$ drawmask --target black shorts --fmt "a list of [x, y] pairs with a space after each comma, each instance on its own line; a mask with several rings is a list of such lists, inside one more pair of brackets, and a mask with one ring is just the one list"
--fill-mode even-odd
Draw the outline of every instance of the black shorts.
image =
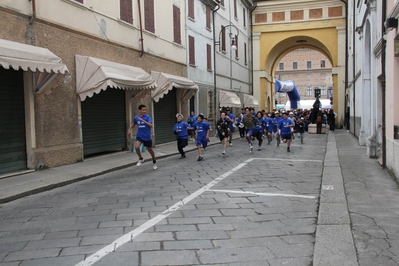
[[152, 140], [146, 141], [144, 141], [138, 138], [136, 138], [136, 142], [137, 141], [141, 143], [146, 147], [148, 148], [152, 148]]
[[285, 135], [281, 135], [281, 139], [284, 140], [284, 139], [289, 140], [291, 140], [291, 134], [283, 134]]

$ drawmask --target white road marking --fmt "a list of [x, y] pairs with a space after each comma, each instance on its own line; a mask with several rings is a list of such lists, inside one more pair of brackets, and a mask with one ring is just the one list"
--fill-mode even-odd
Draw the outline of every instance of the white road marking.
[[251, 158], [254, 160], [266, 160], [273, 161], [271, 160], [278, 161], [282, 161], [289, 162], [287, 161], [300, 162], [323, 162], [323, 160], [312, 160], [300, 159], [302, 160], [296, 159], [280, 158]]
[[249, 191], [245, 191], [227, 190], [221, 190], [214, 189], [208, 191], [218, 192], [229, 193], [248, 194], [256, 195], [261, 196], [276, 196], [289, 197], [304, 198], [313, 199], [316, 197], [314, 196], [297, 195], [291, 194], [287, 194], [269, 193], [260, 193]]
[[149, 220], [140, 226], [119, 238], [112, 243], [101, 249], [95, 253], [88, 257], [83, 261], [74, 266], [87, 266], [92, 265], [108, 254], [113, 252], [124, 244], [130, 241], [133, 241], [133, 238], [139, 235], [146, 230], [151, 227], [155, 225], [189, 202], [203, 193], [236, 171], [240, 169], [253, 160], [254, 159], [248, 159], [231, 170], [220, 176], [215, 179], [205, 186], [196, 191], [192, 194], [178, 202], [160, 214]]
[[322, 190], [334, 190], [334, 187], [331, 185], [322, 185]]

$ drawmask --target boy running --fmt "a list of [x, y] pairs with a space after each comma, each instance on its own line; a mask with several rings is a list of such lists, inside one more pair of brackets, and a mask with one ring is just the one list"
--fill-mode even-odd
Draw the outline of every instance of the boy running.
[[282, 140], [285, 143], [287, 143], [287, 152], [290, 152], [291, 132], [291, 129], [294, 125], [292, 121], [289, 118], [288, 120], [288, 115], [285, 111], [283, 114], [283, 118], [278, 122], [278, 130]]
[[229, 120], [226, 116], [226, 113], [222, 111], [221, 114], [220, 118], [217, 122], [217, 129], [219, 138], [222, 143], [224, 148], [222, 154], [224, 155], [226, 154], [227, 142], [227, 141], [229, 137], [230, 129]]
[[180, 159], [185, 158], [186, 158], [185, 151], [182, 149], [188, 145], [188, 131], [186, 130], [190, 129], [189, 125], [181, 120], [184, 118], [182, 114], [176, 114], [177, 122], [174, 127], [174, 133], [177, 137], [177, 146], [178, 150], [181, 155]]
[[246, 138], [248, 142], [249, 146], [249, 152], [252, 153], [253, 149], [252, 141], [252, 137], [254, 132], [255, 123], [256, 121], [257, 125], [261, 125], [261, 124], [258, 118], [251, 113], [249, 108], [246, 108], [245, 111], [246, 113], [242, 120], [242, 122], [244, 125], [246, 133]]
[[210, 128], [209, 123], [203, 121], [204, 117], [201, 113], [197, 118], [197, 122], [192, 129], [196, 130], [197, 136], [196, 140], [196, 144], [199, 156], [197, 160], [198, 161], [199, 161], [203, 160], [201, 146], [201, 144], [204, 149], [207, 147], [209, 136]]
[[139, 159], [136, 166], [140, 166], [144, 161], [140, 149], [141, 143], [146, 147], [152, 158], [153, 162], [153, 170], [157, 169], [156, 160], [154, 152], [152, 148], [152, 144], [151, 129], [153, 127], [152, 120], [150, 116], [146, 114], [146, 106], [142, 104], [138, 107], [139, 111], [139, 115], [135, 116], [131, 125], [128, 129], [127, 135], [130, 136], [131, 134], [131, 129], [137, 124], [138, 128], [136, 136], [135, 149]]

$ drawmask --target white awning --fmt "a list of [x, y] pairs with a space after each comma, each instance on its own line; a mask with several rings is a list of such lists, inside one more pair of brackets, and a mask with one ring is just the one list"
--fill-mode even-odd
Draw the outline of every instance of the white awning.
[[0, 39], [0, 65], [6, 69], [12, 68], [15, 70], [21, 69], [25, 71], [30, 71], [35, 72], [33, 76], [34, 80], [33, 88], [35, 93], [48, 94], [51, 92], [51, 88], [56, 86], [58, 82], [63, 81], [65, 74], [69, 73], [67, 68], [60, 58], [49, 50], [45, 48], [10, 41], [2, 39]]
[[96, 58], [87, 56], [75, 55], [76, 65], [76, 89], [82, 102], [87, 97], [92, 97], [94, 93], [99, 94], [101, 90], [105, 90], [109, 87], [127, 90], [138, 90], [153, 89], [157, 86], [155, 81], [149, 73], [140, 68]]
[[157, 102], [165, 95], [171, 90], [175, 87], [176, 88], [183, 89], [181, 92], [181, 100], [187, 100], [191, 98], [198, 90], [198, 85], [191, 80], [187, 78], [173, 75], [161, 72], [155, 71], [151, 71], [151, 74], [154, 79], [157, 82], [158, 86], [152, 93], [152, 97], [155, 102]]
[[235, 107], [239, 108], [241, 107], [241, 103], [240, 99], [236, 94], [232, 92], [224, 91], [220, 90], [219, 93], [219, 103], [220, 107]]
[[244, 106], [247, 107], [259, 107], [259, 103], [258, 99], [255, 98], [255, 97], [251, 95], [245, 94], [244, 97]]

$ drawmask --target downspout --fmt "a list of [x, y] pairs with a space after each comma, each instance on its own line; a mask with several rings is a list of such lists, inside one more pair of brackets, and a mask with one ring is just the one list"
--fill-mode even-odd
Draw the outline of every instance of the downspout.
[[[355, 33], [356, 32], [353, 32], [352, 37], [353, 38], [352, 43], [353, 50], [352, 67], [353, 82], [352, 80], [353, 91], [353, 133], [356, 137], [356, 88], [355, 83], [356, 71], [355, 66], [356, 68], [356, 57], [355, 59], [356, 52]], [[356, 10], [355, 3], [353, 3], [353, 23], [352, 21], [353, 26], [353, 30], [357, 29], [356, 28], [356, 20], [355, 22], [356, 14]], [[352, 123], [350, 122], [349, 122], [350, 124]], [[350, 116], [349, 119], [350, 121]]]
[[253, 31], [253, 21], [252, 14], [255, 9], [256, 9], [257, 5], [256, 3], [253, 3], [249, 10], [250, 14], [250, 20], [251, 30], [250, 34], [251, 50], [251, 57], [250, 55], [251, 60], [250, 67], [250, 78], [251, 76], [250, 85], [250, 90], [249, 94], [253, 95], [253, 83], [254, 79], [253, 68]]
[[381, 130], [382, 136], [382, 167], [385, 168], [386, 166], [386, 40], [384, 37], [386, 36], [386, 32], [384, 23], [386, 20], [386, 8], [387, 8], [386, 4], [386, 0], [382, 0], [382, 15], [381, 28], [382, 36], [381, 41], [382, 39], [381, 68], [381, 72], [382, 72], [379, 78], [381, 83], [382, 111], [382, 126]]
[[[349, 43], [348, 45], [349, 40], [348, 33], [348, 11], [348, 4], [346, 0], [341, 0], [345, 5], [345, 12], [346, 16], [345, 18], [346, 22], [345, 25], [346, 29], [345, 44], [345, 91], [348, 87], [348, 60], [349, 62], [348, 55], [348, 51]], [[345, 98], [345, 111], [346, 113], [347, 102]]]
[[[220, 3], [218, 0], [218, 4], [215, 9], [212, 10], [212, 18], [213, 38], [213, 52], [214, 76], [214, 90], [213, 94], [214, 98], [214, 121], [215, 127], [216, 129], [217, 113], [217, 85], [216, 80], [217, 82], [216, 63], [216, 43], [215, 45], [216, 39], [216, 33], [215, 18], [215, 14], [220, 8]], [[220, 42], [219, 45], [221, 45]]]
[[141, 0], [138, 0], [139, 19], [140, 29], [140, 40], [139, 40], [141, 43], [141, 50], [140, 57], [142, 57], [144, 53], [144, 45], [143, 40], [144, 42], [143, 35], [142, 18], [141, 4]]
[[30, 0], [32, 3], [32, 16], [29, 21], [29, 22], [31, 25], [34, 21], [36, 17], [36, 1], [34, 0]]

